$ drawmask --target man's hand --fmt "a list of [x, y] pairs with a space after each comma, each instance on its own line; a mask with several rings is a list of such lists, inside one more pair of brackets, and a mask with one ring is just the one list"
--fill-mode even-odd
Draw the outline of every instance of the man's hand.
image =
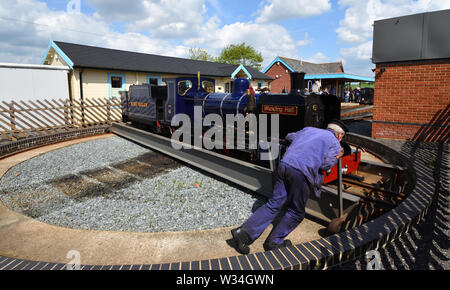
[[336, 156], [337, 159], [340, 159], [344, 154], [344, 148], [341, 147], [341, 151], [339, 155]]

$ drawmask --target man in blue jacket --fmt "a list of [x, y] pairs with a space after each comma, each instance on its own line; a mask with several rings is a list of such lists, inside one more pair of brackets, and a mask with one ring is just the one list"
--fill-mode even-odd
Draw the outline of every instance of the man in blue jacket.
[[270, 234], [264, 244], [265, 251], [292, 245], [285, 237], [297, 227], [305, 217], [305, 208], [307, 200], [311, 191], [319, 198], [323, 180], [323, 171], [327, 171], [336, 165], [338, 160], [344, 154], [340, 143], [348, 129], [340, 120], [333, 120], [326, 129], [307, 127], [298, 132], [288, 134], [285, 139], [291, 143], [283, 157], [277, 169], [274, 184], [273, 195], [266, 204], [261, 207], [240, 227], [231, 231], [237, 250], [243, 254], [248, 254], [250, 250], [249, 246], [256, 240], [273, 221], [286, 203], [287, 211]]

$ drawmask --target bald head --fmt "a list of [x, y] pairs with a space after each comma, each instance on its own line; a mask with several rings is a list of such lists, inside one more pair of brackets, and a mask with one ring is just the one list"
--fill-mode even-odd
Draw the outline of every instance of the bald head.
[[344, 128], [343, 130], [339, 125], [332, 123], [328, 125], [327, 128], [332, 130], [334, 133], [336, 137], [339, 141], [343, 141], [342, 140], [345, 134]]

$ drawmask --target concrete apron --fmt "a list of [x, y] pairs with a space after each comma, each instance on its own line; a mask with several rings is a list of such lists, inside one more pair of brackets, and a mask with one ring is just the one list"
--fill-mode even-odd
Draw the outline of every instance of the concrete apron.
[[[119, 265], [157, 264], [190, 261], [195, 261], [233, 256], [239, 255], [226, 241], [231, 239], [230, 231], [233, 227], [199, 231], [150, 233], [107, 231], [80, 230], [65, 228], [46, 224], [32, 219], [9, 209], [0, 200], [0, 255], [8, 257], [27, 260], [60, 263], [69, 263], [72, 257], [66, 257], [69, 251], [74, 250], [80, 252], [82, 265]], [[31, 150], [0, 160], [0, 178], [6, 173], [8, 169], [26, 160], [48, 152], [68, 146], [114, 136], [109, 134], [98, 136], [90, 137], [64, 142]], [[303, 243], [321, 238], [318, 230], [324, 230], [325, 226], [306, 219], [288, 237], [295, 244]], [[271, 229], [271, 225], [251, 247], [251, 253], [263, 251], [263, 244]]]

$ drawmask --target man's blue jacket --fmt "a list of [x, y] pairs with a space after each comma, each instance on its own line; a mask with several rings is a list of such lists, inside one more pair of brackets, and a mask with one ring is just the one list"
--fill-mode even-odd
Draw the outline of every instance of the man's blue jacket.
[[337, 157], [341, 151], [341, 146], [333, 131], [329, 129], [320, 129], [311, 127], [307, 127], [297, 133], [291, 133], [286, 136], [286, 140], [290, 141], [291, 143], [281, 161], [282, 162], [302, 172], [305, 177], [311, 185], [312, 189], [317, 197], [320, 197], [322, 183], [324, 177], [322, 172], [330, 169], [337, 164]]

